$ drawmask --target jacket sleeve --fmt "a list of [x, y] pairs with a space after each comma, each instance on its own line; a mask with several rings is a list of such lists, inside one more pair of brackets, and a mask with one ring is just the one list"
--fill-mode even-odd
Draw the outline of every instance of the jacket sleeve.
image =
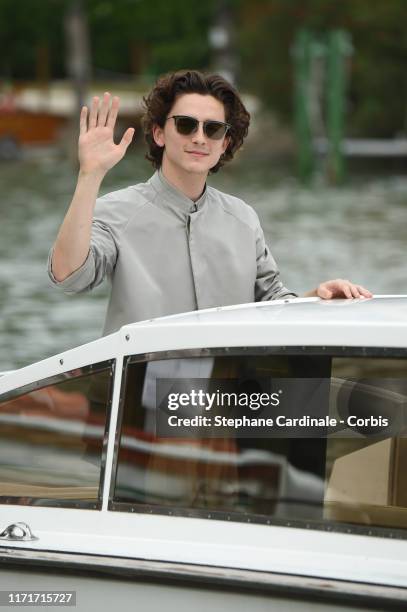
[[264, 239], [264, 234], [259, 221], [256, 228], [256, 248], [257, 274], [255, 286], [255, 301], [262, 301], [273, 300], [288, 297], [298, 297], [298, 295], [285, 287], [280, 279], [280, 274], [276, 263]]
[[57, 281], [53, 274], [51, 262], [54, 246], [50, 249], [48, 259], [48, 275], [52, 283], [68, 294], [88, 291], [101, 284], [106, 276], [110, 277], [113, 273], [119, 252], [119, 242], [121, 229], [126, 220], [123, 214], [123, 206], [108, 195], [97, 199], [95, 213], [92, 224], [90, 248], [86, 259], [80, 267], [62, 281]]

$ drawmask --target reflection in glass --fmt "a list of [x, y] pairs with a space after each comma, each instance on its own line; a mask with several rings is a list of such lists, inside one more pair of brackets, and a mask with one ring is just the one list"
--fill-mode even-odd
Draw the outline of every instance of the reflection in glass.
[[[335, 521], [398, 528], [407, 528], [407, 363], [406, 359], [353, 358], [333, 359], [332, 372], [331, 414], [339, 414], [345, 419], [351, 415], [358, 420], [356, 424], [329, 439], [327, 449], [327, 464], [324, 518]], [[369, 427], [359, 424], [372, 417], [377, 419], [381, 416], [389, 419], [398, 435], [386, 435], [384, 428], [382, 436], [369, 436]]]
[[64, 380], [47, 381], [46, 386], [33, 389], [22, 389], [10, 396], [0, 398], [0, 502], [41, 505], [72, 505], [77, 503], [94, 507], [99, 498], [102, 456], [108, 407], [111, 393], [112, 368], [105, 365], [88, 374], [89, 368], [75, 370], [64, 375]]
[[287, 377], [320, 378], [329, 375], [330, 358], [314, 357], [238, 356], [196, 357], [153, 361], [148, 363], [130, 363], [127, 369], [125, 398], [118, 461], [117, 476], [114, 501], [191, 509], [209, 509], [221, 512], [240, 512], [284, 518], [289, 517], [301, 517], [321, 519], [324, 485], [326, 439], [264, 438], [215, 437], [163, 438], [155, 436], [155, 406], [160, 404], [160, 398], [155, 396], [155, 385], [157, 378], [179, 378], [202, 379], [200, 386], [204, 391], [210, 379], [237, 379], [241, 389], [262, 392], [262, 386], [270, 377], [281, 378]]
[[[306, 520], [308, 526], [338, 528], [346, 522], [346, 530], [365, 525], [398, 529], [407, 527], [407, 418], [407, 361], [403, 359], [355, 357], [301, 354], [270, 354], [247, 350], [242, 354], [232, 349], [205, 350], [203, 358], [195, 356], [160, 360], [144, 363], [135, 358], [129, 360], [126, 371], [121, 429], [113, 500], [115, 508], [143, 510], [147, 506], [161, 512], [195, 514], [223, 518], [226, 512], [230, 519], [260, 521], [294, 521], [297, 525]], [[161, 438], [155, 434], [155, 410], [161, 399], [154, 396], [157, 378], [202, 378], [202, 385], [208, 385], [208, 379], [235, 379], [248, 388], [260, 391], [264, 380], [276, 378], [311, 379], [325, 378], [331, 381], [325, 403], [328, 416], [345, 419], [345, 424], [337, 427], [325, 438], [247, 438], [231, 435], [226, 438], [205, 437]], [[350, 415], [362, 418], [381, 415], [391, 416], [399, 429], [397, 436], [376, 429], [374, 437], [369, 427], [348, 426], [345, 418]]]

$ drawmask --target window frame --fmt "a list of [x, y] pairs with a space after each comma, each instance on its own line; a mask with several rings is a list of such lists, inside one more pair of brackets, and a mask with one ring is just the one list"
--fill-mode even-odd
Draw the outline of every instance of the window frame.
[[0, 402], [7, 402], [29, 393], [51, 386], [57, 385], [67, 381], [77, 379], [104, 371], [109, 371], [110, 377], [108, 396], [106, 408], [106, 418], [104, 428], [102, 444], [101, 460], [98, 489], [98, 496], [96, 502], [56, 500], [51, 504], [42, 506], [36, 506], [37, 497], [26, 498], [25, 504], [16, 503], [15, 497], [5, 496], [0, 496], [0, 507], [7, 505], [19, 506], [20, 507], [32, 506], [40, 508], [71, 509], [84, 509], [101, 510], [103, 501], [103, 492], [107, 462], [107, 452], [108, 440], [110, 428], [113, 399], [116, 364], [117, 359], [113, 358], [102, 361], [82, 366], [80, 375], [74, 374], [76, 369], [70, 370], [62, 373], [58, 373], [13, 389], [4, 393], [0, 397]]
[[345, 522], [329, 523], [290, 519], [269, 518], [262, 515], [226, 512], [216, 510], [190, 509], [152, 504], [136, 504], [114, 501], [114, 493], [117, 476], [119, 446], [124, 412], [125, 394], [129, 365], [136, 363], [146, 363], [159, 360], [195, 357], [208, 357], [242, 355], [252, 356], [267, 355], [296, 356], [314, 356], [332, 358], [338, 357], [347, 358], [351, 357], [402, 358], [407, 358], [407, 348], [329, 346], [318, 345], [314, 346], [252, 346], [213, 347], [168, 350], [125, 355], [123, 357], [119, 403], [114, 441], [113, 460], [108, 496], [107, 511], [143, 515], [173, 516], [259, 525], [271, 525], [277, 527], [290, 527], [321, 532], [330, 532], [403, 540], [407, 540], [407, 529], [357, 525]]

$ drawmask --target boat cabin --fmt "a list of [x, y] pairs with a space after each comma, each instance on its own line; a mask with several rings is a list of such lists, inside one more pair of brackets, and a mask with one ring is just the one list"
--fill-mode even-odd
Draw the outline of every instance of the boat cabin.
[[332, 602], [350, 598], [354, 605], [380, 599], [387, 610], [407, 599], [407, 296], [378, 296], [372, 299], [323, 301], [316, 298], [290, 299], [203, 310], [145, 321], [125, 326], [114, 334], [0, 376], [0, 557], [4, 568], [75, 568], [135, 579], [141, 576], [225, 585], [265, 593], [298, 593]]

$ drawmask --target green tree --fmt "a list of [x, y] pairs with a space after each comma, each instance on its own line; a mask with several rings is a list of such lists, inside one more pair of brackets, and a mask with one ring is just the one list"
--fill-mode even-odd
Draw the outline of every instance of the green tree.
[[407, 89], [407, 74], [405, 68], [407, 61], [407, 37], [405, 33], [405, 24], [407, 16], [407, 3], [403, 0], [340, 0], [243, 0], [240, 5], [238, 20], [242, 67], [241, 74], [241, 85], [261, 97], [266, 105], [278, 112], [283, 120], [292, 121], [292, 62], [291, 51], [296, 30], [306, 26], [322, 36], [332, 29], [346, 29], [352, 37], [354, 53], [350, 66], [351, 71], [347, 113], [348, 134], [365, 136], [391, 137], [406, 127]]

